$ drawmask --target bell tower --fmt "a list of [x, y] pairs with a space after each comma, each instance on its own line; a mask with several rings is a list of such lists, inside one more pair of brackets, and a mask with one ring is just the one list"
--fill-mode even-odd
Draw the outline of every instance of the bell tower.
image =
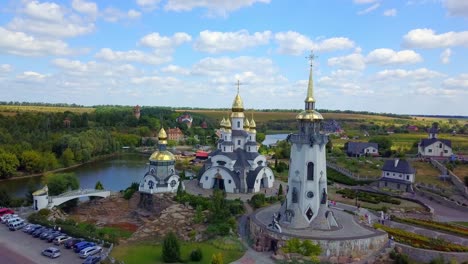
[[326, 160], [326, 145], [328, 141], [328, 137], [324, 134], [320, 133], [320, 126], [323, 119], [322, 115], [315, 110], [315, 101], [313, 93], [313, 60], [315, 57], [312, 53], [308, 58], [310, 61], [310, 69], [309, 80], [304, 110], [297, 115], [296, 119], [298, 123], [298, 132], [294, 134], [290, 134], [287, 139], [291, 144], [291, 154], [288, 178], [288, 189], [286, 199], [280, 211], [281, 217], [280, 224], [291, 228], [306, 228], [311, 227], [317, 229], [330, 229], [330, 225], [325, 213], [327, 210], [327, 183]]

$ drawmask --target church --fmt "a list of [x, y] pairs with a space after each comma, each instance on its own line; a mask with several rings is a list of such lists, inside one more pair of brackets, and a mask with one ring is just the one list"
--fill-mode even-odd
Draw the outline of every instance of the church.
[[199, 186], [205, 189], [211, 189], [218, 188], [230, 193], [254, 193], [266, 188], [272, 188], [275, 179], [272, 170], [268, 167], [266, 158], [258, 153], [258, 147], [256, 141], [256, 124], [252, 116], [251, 120], [245, 117], [243, 102], [240, 96], [239, 89], [232, 105], [232, 112], [230, 118], [223, 118], [220, 124], [220, 138], [217, 145], [217, 149], [209, 154], [208, 160], [205, 163], [199, 173]]
[[179, 184], [181, 184], [180, 179], [175, 170], [175, 158], [173, 154], [166, 149], [167, 143], [167, 134], [162, 127], [158, 135], [158, 150], [151, 155], [149, 159], [149, 168], [147, 172], [140, 183], [139, 190], [140, 194], [148, 194], [170, 192], [176, 192]]

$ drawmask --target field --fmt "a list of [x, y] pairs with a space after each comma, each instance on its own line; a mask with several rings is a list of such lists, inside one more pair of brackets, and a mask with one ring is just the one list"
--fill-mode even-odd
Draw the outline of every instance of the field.
[[41, 112], [45, 113], [50, 112], [56, 113], [54, 112], [63, 112], [68, 111], [76, 113], [86, 113], [84, 112], [90, 113], [95, 111], [95, 108], [87, 107], [67, 107], [45, 106], [32, 106], [10, 105], [0, 105], [0, 113], [4, 113], [25, 112]]
[[467, 177], [468, 175], [468, 164], [457, 164], [453, 171], [460, 179], [460, 180], [464, 181], [464, 177]]
[[[124, 261], [125, 264], [140, 264], [165, 263], [162, 259], [162, 246], [159, 244], [127, 244], [123, 245], [120, 245], [114, 248], [111, 255], [118, 260]], [[244, 251], [220, 249], [207, 242], [201, 243], [181, 243], [181, 257], [184, 263], [202, 263], [211, 264], [212, 254], [222, 253], [224, 258], [224, 263], [230, 263], [242, 257], [244, 253]], [[192, 250], [197, 248], [201, 248], [203, 257], [200, 262], [193, 262], [189, 261], [189, 256]]]
[[426, 184], [430, 184], [434, 186], [438, 186], [442, 188], [449, 188], [452, 186], [450, 182], [446, 181], [443, 181], [439, 180], [440, 171], [432, 166], [430, 163], [426, 162], [419, 161], [415, 161], [411, 163], [414, 168], [415, 168], [416, 172], [416, 177], [415, 181], [418, 182]]

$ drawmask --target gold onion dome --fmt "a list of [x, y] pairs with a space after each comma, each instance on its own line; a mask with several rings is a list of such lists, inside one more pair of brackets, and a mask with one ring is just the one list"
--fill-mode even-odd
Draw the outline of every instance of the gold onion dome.
[[175, 158], [173, 154], [165, 149], [165, 147], [161, 147], [167, 144], [167, 134], [163, 127], [159, 132], [158, 137], [159, 141], [158, 142], [160, 146], [160, 149], [152, 154], [149, 159], [151, 161], [171, 161], [175, 160]]
[[250, 122], [250, 128], [256, 128], [256, 124], [253, 118], [253, 116]]
[[159, 132], [158, 137], [159, 141], [163, 141], [164, 142], [159, 142], [161, 145], [161, 143], [163, 144], [167, 144], [167, 134], [165, 130], [163, 129], [165, 128], [161, 128], [161, 130]]
[[244, 108], [243, 103], [238, 90], [238, 92], [235, 98], [234, 99], [232, 106], [232, 112], [231, 117], [240, 118], [244, 118], [244, 112], [243, 114]]
[[312, 120], [310, 121], [317, 120], [323, 120], [323, 116], [318, 112], [314, 110], [304, 110], [297, 115], [296, 114], [296, 119], [299, 120]]
[[243, 129], [244, 127], [244, 130], [248, 132], [250, 128], [250, 124], [247, 118], [246, 118], [244, 122]]

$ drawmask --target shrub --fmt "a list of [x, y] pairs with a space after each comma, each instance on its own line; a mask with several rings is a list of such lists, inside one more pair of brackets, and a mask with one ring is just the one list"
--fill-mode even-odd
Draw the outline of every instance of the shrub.
[[222, 253], [216, 253], [218, 254], [214, 254], [213, 253], [212, 258], [211, 264], [223, 264], [223, 257]]
[[200, 248], [196, 248], [198, 249], [193, 250], [190, 255], [190, 260], [196, 262], [201, 261], [203, 256], [202, 257], [202, 252]]
[[180, 247], [179, 242], [176, 236], [173, 232], [169, 232], [164, 239], [163, 243], [162, 252], [163, 261], [167, 263], [171, 263], [178, 262], [180, 259]]
[[256, 209], [262, 207], [265, 203], [265, 195], [263, 194], [254, 194], [250, 200], [250, 204]]
[[46, 208], [42, 208], [44, 209], [40, 209], [38, 212], [38, 215], [42, 217], [45, 217], [49, 216], [50, 212], [50, 210]]

